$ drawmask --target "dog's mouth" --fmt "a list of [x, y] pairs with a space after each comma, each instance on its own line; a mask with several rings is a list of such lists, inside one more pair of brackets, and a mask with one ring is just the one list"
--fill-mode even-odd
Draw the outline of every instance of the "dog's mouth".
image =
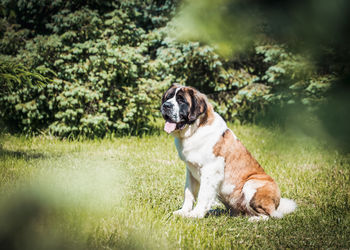
[[168, 117], [166, 117], [166, 121], [164, 127], [165, 132], [167, 132], [169, 134], [176, 130], [180, 130], [184, 128], [186, 124], [186, 123], [187, 122], [183, 121], [177, 123], [173, 121]]

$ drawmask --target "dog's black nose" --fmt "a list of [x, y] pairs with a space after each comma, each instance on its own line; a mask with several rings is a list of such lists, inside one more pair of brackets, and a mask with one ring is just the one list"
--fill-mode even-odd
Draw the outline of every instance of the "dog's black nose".
[[172, 108], [173, 104], [169, 102], [165, 102], [164, 104], [163, 102], [163, 108], [164, 110], [168, 110]]

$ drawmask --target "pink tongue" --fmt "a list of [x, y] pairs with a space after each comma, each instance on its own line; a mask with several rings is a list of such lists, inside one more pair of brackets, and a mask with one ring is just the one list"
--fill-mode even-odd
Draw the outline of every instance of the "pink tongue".
[[173, 123], [166, 121], [164, 128], [164, 130], [168, 133], [169, 133], [173, 132], [176, 128], [176, 123]]

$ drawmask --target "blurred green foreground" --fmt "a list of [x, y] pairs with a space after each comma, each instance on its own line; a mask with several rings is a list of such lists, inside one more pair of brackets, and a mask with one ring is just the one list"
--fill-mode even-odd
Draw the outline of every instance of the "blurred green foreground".
[[350, 190], [349, 156], [340, 153], [328, 147], [327, 143], [305, 137], [292, 132], [283, 132], [278, 129], [267, 129], [256, 126], [233, 126], [233, 130], [270, 175], [274, 178], [281, 188], [282, 196], [294, 199], [298, 205], [297, 211], [280, 220], [272, 219], [266, 222], [250, 223], [246, 217], [231, 217], [225, 211], [223, 206], [216, 207], [216, 212], [202, 220], [194, 220], [175, 217], [171, 214], [182, 205], [185, 176], [185, 167], [178, 157], [172, 138], [166, 135], [148, 137], [76, 141], [69, 142], [51, 137], [39, 137], [29, 138], [6, 135], [1, 136], [0, 158], [0, 249], [184, 249], [278, 248], [349, 248], [350, 220], [349, 206]]

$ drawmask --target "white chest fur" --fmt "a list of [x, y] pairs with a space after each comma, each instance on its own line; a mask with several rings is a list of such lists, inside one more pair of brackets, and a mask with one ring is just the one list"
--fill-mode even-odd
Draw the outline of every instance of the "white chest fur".
[[215, 112], [215, 117], [214, 122], [210, 125], [203, 126], [196, 129], [195, 133], [189, 137], [183, 138], [175, 138], [175, 144], [180, 158], [185, 161], [187, 166], [193, 177], [199, 181], [203, 171], [206, 166], [210, 165], [215, 168], [219, 165], [224, 166], [223, 159], [214, 155], [213, 148], [227, 128], [227, 126], [223, 119], [217, 114]]

